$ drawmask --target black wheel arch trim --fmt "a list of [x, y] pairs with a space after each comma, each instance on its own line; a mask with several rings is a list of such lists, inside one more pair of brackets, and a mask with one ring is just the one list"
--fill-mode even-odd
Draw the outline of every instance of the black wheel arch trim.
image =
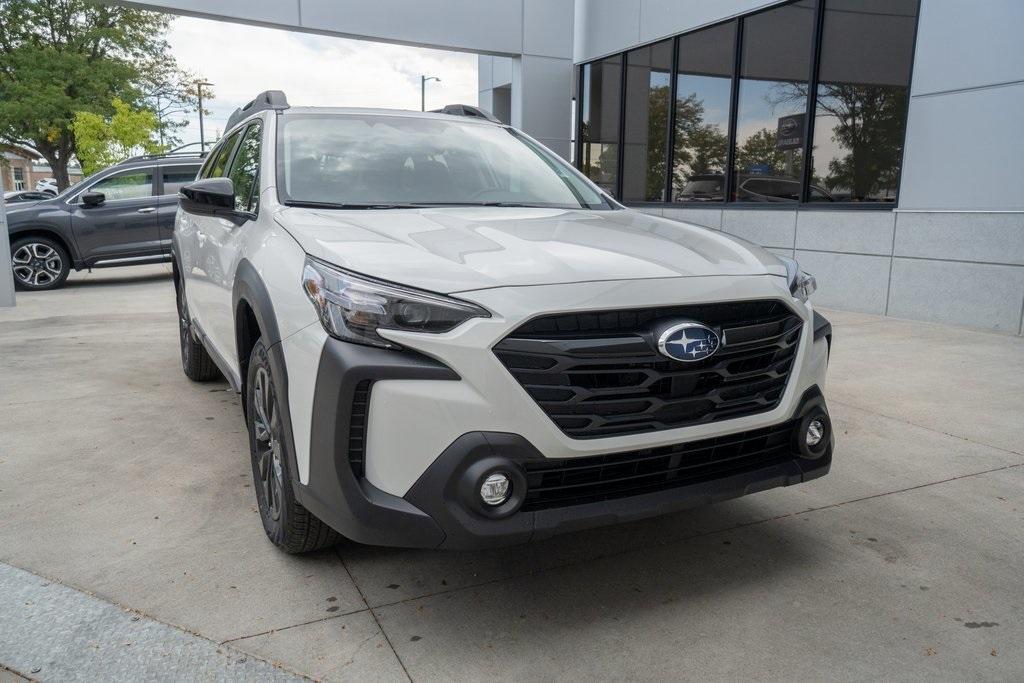
[[829, 320], [815, 310], [813, 313], [813, 329], [814, 333], [813, 338], [816, 341], [822, 338], [826, 338], [829, 348], [831, 348], [832, 334], [832, 326]]
[[364, 478], [357, 478], [348, 461], [349, 416], [357, 385], [364, 380], [412, 379], [429, 380], [460, 380], [455, 371], [435, 360], [409, 350], [389, 350], [355, 344], [328, 338], [322, 349], [314, 393], [310, 440], [308, 484], [299, 486], [297, 492], [301, 504], [349, 540], [377, 545], [435, 547], [444, 542], [445, 534], [431, 517], [404, 499], [377, 489]]
[[42, 236], [57, 241], [66, 250], [71, 261], [71, 266], [78, 270], [81, 266], [82, 260], [78, 252], [77, 244], [58, 229], [51, 226], [32, 224], [17, 226], [9, 225], [9, 240], [11, 244], [20, 239], [34, 235]]
[[279, 403], [278, 407], [281, 417], [292, 490], [298, 494], [299, 484], [298, 469], [288, 394], [288, 371], [281, 343], [281, 338], [273, 304], [268, 291], [257, 271], [250, 261], [242, 259], [236, 269], [232, 291], [232, 310], [235, 332], [235, 353], [239, 356], [238, 361], [240, 380], [236, 390], [242, 394], [243, 414], [246, 418], [245, 376], [249, 358], [240, 358], [241, 339], [239, 325], [240, 306], [245, 303], [256, 317], [259, 334], [266, 350]]

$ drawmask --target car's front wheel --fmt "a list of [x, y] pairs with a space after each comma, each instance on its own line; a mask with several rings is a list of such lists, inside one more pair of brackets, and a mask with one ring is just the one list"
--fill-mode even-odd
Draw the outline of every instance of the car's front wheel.
[[12, 267], [16, 288], [24, 290], [52, 290], [63, 286], [70, 272], [70, 258], [63, 246], [51, 239], [39, 236], [31, 236], [13, 241], [11, 247]]
[[341, 538], [336, 532], [307, 510], [296, 500], [291, 486], [290, 467], [279, 402], [285, 399], [279, 396], [267, 352], [262, 340], [258, 340], [251, 352], [246, 380], [246, 418], [248, 427], [253, 473], [259, 511], [266, 535], [278, 547], [288, 553], [302, 553], [320, 549], [337, 543]]

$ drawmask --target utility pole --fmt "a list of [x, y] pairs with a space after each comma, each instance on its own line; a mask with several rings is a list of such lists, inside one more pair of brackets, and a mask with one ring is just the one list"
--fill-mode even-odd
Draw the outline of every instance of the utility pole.
[[157, 90], [156, 97], [157, 103], [156, 112], [158, 120], [158, 130], [161, 150], [163, 151], [164, 147], [164, 132], [162, 124], [161, 99], [160, 92]]
[[429, 76], [421, 75], [421, 111], [425, 111], [425, 86], [427, 81], [434, 80], [441, 83], [441, 78], [433, 76]]
[[204, 86], [212, 86], [215, 84], [204, 81], [200, 81], [196, 83], [198, 94], [198, 109], [199, 117], [201, 153], [205, 151], [204, 124], [203, 117], [203, 94], [202, 90]]

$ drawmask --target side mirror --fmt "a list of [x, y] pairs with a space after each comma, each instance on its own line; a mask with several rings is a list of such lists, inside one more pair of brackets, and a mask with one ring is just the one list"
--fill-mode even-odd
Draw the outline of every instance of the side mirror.
[[104, 203], [105, 201], [105, 197], [104, 193], [98, 192], [86, 192], [81, 197], [83, 205], [87, 207], [94, 207]]
[[184, 185], [179, 192], [179, 205], [185, 212], [198, 215], [215, 217], [227, 219], [237, 225], [241, 225], [251, 217], [247, 214], [235, 210], [235, 195], [232, 181], [228, 178], [219, 177], [200, 180]]

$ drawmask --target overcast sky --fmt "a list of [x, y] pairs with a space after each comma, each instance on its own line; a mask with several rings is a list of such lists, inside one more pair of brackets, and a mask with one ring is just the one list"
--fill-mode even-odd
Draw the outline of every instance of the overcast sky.
[[[184, 17], [174, 19], [168, 40], [179, 65], [200, 75], [212, 83], [216, 98], [206, 108], [213, 112], [204, 120], [207, 140], [221, 133], [231, 112], [263, 90], [276, 89], [285, 91], [291, 104], [317, 106], [357, 106], [420, 109], [420, 74], [441, 77], [441, 84], [434, 81], [427, 83], [426, 108], [437, 108], [449, 103], [477, 104], [477, 59], [475, 55], [352, 40]], [[199, 141], [198, 119], [194, 114], [181, 136], [186, 143]]]

